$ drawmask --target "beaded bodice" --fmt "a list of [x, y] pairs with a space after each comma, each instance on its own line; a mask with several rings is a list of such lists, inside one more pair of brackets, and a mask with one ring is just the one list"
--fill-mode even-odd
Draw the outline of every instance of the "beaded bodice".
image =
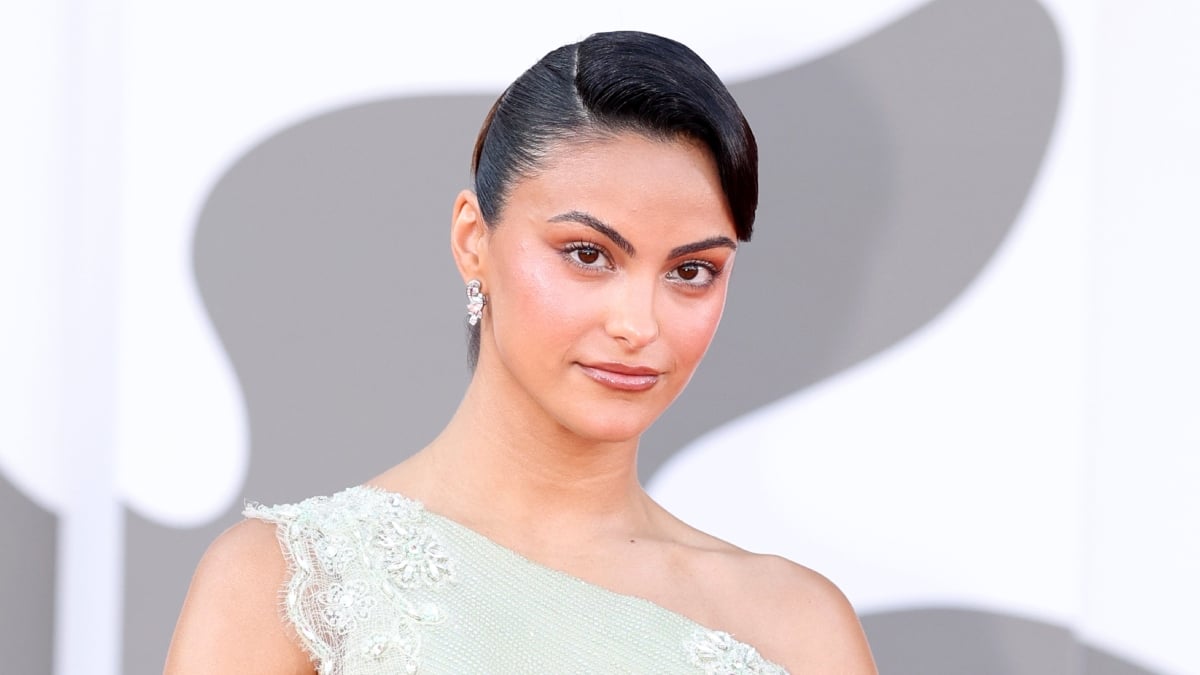
[[424, 509], [420, 502], [374, 488], [354, 487], [334, 495], [281, 506], [248, 505], [244, 515], [276, 523], [290, 573], [283, 597], [285, 615], [322, 675], [567, 673], [719, 675], [731, 674], [787, 675], [783, 669], [764, 660], [753, 648], [645, 600], [613, 592], [532, 562], [463, 526]]

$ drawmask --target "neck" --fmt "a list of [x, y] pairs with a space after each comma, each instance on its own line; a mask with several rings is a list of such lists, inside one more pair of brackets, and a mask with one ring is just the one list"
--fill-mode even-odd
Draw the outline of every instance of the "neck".
[[531, 538], [540, 538], [538, 532], [555, 533], [574, 531], [603, 536], [608, 532], [624, 534], [642, 530], [648, 521], [651, 503], [638, 482], [636, 464], [638, 438], [613, 442], [581, 438], [546, 416], [538, 406], [487, 386], [486, 378], [475, 377], [454, 417], [440, 435], [416, 457], [425, 467], [424, 499], [432, 509], [482, 531], [508, 529], [517, 523]]

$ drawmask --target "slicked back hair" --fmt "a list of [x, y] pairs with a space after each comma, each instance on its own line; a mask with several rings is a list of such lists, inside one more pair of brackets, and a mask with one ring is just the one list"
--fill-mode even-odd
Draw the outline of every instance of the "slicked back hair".
[[[472, 160], [474, 187], [484, 220], [490, 227], [499, 221], [514, 183], [536, 174], [552, 151], [564, 144], [598, 140], [628, 131], [664, 140], [688, 139], [703, 143], [714, 160], [739, 241], [750, 240], [758, 201], [757, 145], [749, 124], [724, 84], [694, 51], [674, 40], [643, 32], [622, 31], [594, 34], [582, 41], [553, 50], [513, 82], [491, 107], [477, 139]], [[469, 330], [469, 364], [473, 369], [479, 355], [479, 325]]]

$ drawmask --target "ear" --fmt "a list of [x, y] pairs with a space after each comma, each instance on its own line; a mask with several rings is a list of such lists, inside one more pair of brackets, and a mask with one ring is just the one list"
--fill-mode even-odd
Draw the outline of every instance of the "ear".
[[452, 252], [464, 283], [472, 279], [482, 279], [485, 275], [487, 252], [487, 226], [481, 213], [476, 195], [470, 190], [463, 190], [457, 196], [453, 209], [451, 229], [451, 244]]

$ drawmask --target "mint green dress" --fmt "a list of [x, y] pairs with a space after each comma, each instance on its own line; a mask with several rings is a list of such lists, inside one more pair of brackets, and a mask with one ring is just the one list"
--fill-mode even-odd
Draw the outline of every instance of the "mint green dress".
[[419, 502], [384, 490], [359, 486], [328, 497], [315, 497], [296, 504], [268, 507], [249, 503], [244, 515], [276, 523], [280, 542], [291, 571], [283, 595], [283, 611], [321, 675], [605, 674], [702, 675], [732, 674], [787, 675], [785, 670], [764, 660], [752, 647], [645, 600], [620, 594], [537, 564], [459, 524], [424, 509]]

